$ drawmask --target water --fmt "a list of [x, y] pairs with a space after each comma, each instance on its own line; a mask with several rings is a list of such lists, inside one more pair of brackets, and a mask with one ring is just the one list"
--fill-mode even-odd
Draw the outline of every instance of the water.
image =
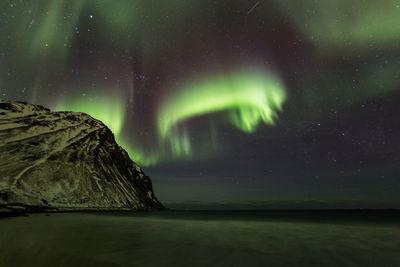
[[169, 211], [145, 213], [62, 213], [49, 215], [43, 214], [32, 214], [26, 217], [0, 218], [0, 266], [400, 266], [400, 214], [393, 212], [380, 213], [354, 212], [254, 211], [193, 211], [189, 212]]

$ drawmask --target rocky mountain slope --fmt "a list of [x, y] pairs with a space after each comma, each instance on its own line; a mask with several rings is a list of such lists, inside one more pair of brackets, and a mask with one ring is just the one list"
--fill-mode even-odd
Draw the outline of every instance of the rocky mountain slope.
[[130, 159], [126, 151], [116, 143], [112, 132], [100, 121], [95, 119], [84, 113], [68, 112], [53, 112], [46, 108], [40, 106], [17, 102], [10, 102], [0, 101], [0, 206], [4, 209], [16, 208], [42, 210], [142, 210], [163, 209], [162, 205], [154, 195], [150, 179], [142, 172], [141, 168]]

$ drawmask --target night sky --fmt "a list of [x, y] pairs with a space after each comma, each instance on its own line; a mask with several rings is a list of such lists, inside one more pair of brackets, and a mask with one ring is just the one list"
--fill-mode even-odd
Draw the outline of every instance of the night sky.
[[102, 121], [114, 132], [117, 141], [152, 179], [156, 195], [168, 207], [193, 208], [400, 208], [400, 1], [348, 0], [259, 0], [162, 0], [133, 1], [91, 0], [17, 1], [5, 0], [0, 2], [0, 99], [26, 102], [43, 105], [55, 110], [69, 110], [85, 112]]

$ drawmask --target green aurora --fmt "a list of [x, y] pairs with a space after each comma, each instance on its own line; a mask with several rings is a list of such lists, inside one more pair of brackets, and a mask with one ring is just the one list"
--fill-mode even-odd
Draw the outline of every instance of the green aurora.
[[157, 194], [165, 203], [220, 202], [287, 200], [306, 201], [305, 207], [311, 207], [313, 198], [340, 209], [348, 204], [353, 208], [388, 202], [387, 207], [399, 207], [399, 129], [400, 11], [400, 0], [371, 1], [365, 0], [271, 0], [265, 1], [231, 0], [118, 0], [32, 0], [0, 1], [0, 100], [21, 101], [48, 107], [53, 110], [83, 112], [105, 123], [113, 132], [117, 141], [153, 180]]
[[371, 42], [375, 45], [390, 45], [398, 39], [398, 34], [400, 30], [400, 2], [397, 0], [375, 1], [350, 1], [346, 0], [326, 1], [305, 0], [301, 1], [283, 0], [275, 0], [275, 2], [281, 9], [283, 13], [289, 17], [292, 22], [300, 28], [309, 41], [313, 42], [319, 49], [334, 49], [347, 50], [354, 52], [354, 45], [360, 49], [368, 49], [367, 42]]
[[168, 96], [164, 101], [158, 111], [158, 131], [162, 140], [169, 140], [172, 145], [173, 154], [178, 156], [182, 154], [190, 155], [191, 147], [187, 132], [185, 130], [180, 137], [178, 126], [181, 122], [194, 117], [217, 112], [225, 112], [224, 120], [230, 123], [245, 132], [252, 133], [261, 122], [272, 125], [277, 117], [277, 111], [281, 110], [282, 104], [286, 99], [286, 95], [282, 85], [278, 78], [267, 72], [263, 72], [255, 70], [248, 70], [226, 75], [220, 75], [212, 76], [188, 85]]
[[[221, 75], [213, 75], [202, 80], [193, 82], [174, 92], [166, 97], [158, 110], [157, 122], [158, 124], [159, 146], [157, 151], [150, 153], [141, 153], [138, 146], [133, 145], [134, 141], [128, 140], [121, 134], [125, 120], [125, 108], [124, 97], [115, 93], [111, 96], [96, 93], [95, 97], [84, 98], [80, 97], [62, 98], [55, 108], [58, 112], [68, 110], [86, 113], [100, 120], [112, 130], [118, 143], [127, 150], [130, 155], [135, 161], [144, 166], [152, 165], [163, 159], [193, 156], [193, 152], [189, 133], [184, 126], [182, 131], [179, 126], [189, 119], [207, 114], [224, 112], [223, 120], [248, 133], [253, 133], [261, 122], [274, 126], [274, 121], [278, 116], [277, 112], [282, 110], [282, 105], [286, 98], [286, 94], [282, 84], [278, 78], [270, 73], [257, 70], [247, 70]], [[210, 129], [211, 133], [216, 129]], [[205, 144], [207, 148], [211, 144]]]
[[69, 111], [82, 112], [88, 114], [93, 117], [101, 121], [110, 128], [117, 138], [122, 130], [125, 117], [125, 106], [123, 101], [123, 97], [116, 94], [109, 96], [105, 94], [103, 95], [96, 92], [96, 96], [92, 98], [93, 97], [83, 98], [78, 96], [70, 98], [64, 98], [58, 103], [54, 109], [57, 111]]
[[[191, 139], [192, 134], [185, 121], [208, 114], [222, 113], [222, 120], [214, 124], [229, 123], [244, 132], [253, 133], [260, 122], [272, 125], [286, 98], [282, 83], [274, 75], [258, 71], [206, 76], [181, 88], [175, 88], [159, 105], [154, 123], [156, 130], [155, 150], [141, 148], [141, 141], [132, 139], [124, 126], [133, 124], [127, 120], [125, 95], [118, 95], [93, 93], [90, 98], [80, 97], [85, 87], [76, 95], [66, 92], [65, 97], [54, 104], [52, 98], [41, 99], [48, 94], [52, 84], [73, 89], [81, 88], [68, 79], [63, 80], [50, 76], [46, 69], [51, 69], [53, 73], [66, 73], [69, 58], [79, 57], [76, 48], [77, 43], [89, 44], [94, 47], [100, 42], [116, 51], [131, 52], [133, 46], [140, 51], [142, 72], [147, 75], [165, 53], [165, 45], [181, 40], [185, 49], [183, 40], [188, 28], [194, 28], [194, 32], [208, 33], [206, 24], [196, 23], [196, 27], [189, 23], [191, 19], [205, 21], [212, 20], [213, 12], [198, 13], [199, 10], [207, 10], [212, 1], [196, 1], [174, 0], [163, 3], [152, 1], [121, 1], [117, 4], [110, 0], [99, 1], [67, 0], [53, 1], [41, 0], [36, 2], [13, 3], [3, 2], [0, 7], [5, 11], [0, 30], [4, 38], [0, 45], [0, 50], [8, 52], [1, 55], [0, 72], [0, 83], [1, 87], [20, 88], [29, 87], [27, 101], [51, 106], [58, 110], [69, 110], [85, 112], [102, 121], [113, 131], [119, 143], [128, 150], [133, 158], [143, 165], [151, 165], [172, 157], [187, 158], [198, 154]], [[387, 61], [388, 56], [383, 53], [365, 58], [365, 62], [356, 62], [352, 65], [336, 66], [337, 61], [327, 56], [327, 51], [339, 51], [346, 57], [357, 59], [378, 47], [391, 47], [398, 38], [400, 14], [398, 1], [390, 0], [382, 2], [350, 1], [340, 0], [335, 2], [306, 0], [301, 2], [282, 0], [258, 5], [249, 18], [256, 15], [263, 19], [260, 23], [274, 27], [278, 21], [271, 12], [285, 18], [291, 29], [299, 33], [299, 44], [303, 41], [312, 45], [318, 52], [313, 60], [317, 62], [327, 60], [326, 70], [315, 64], [314, 72], [295, 72], [296, 84], [290, 86], [300, 92], [295, 98], [304, 100], [293, 105], [291, 97], [284, 114], [294, 119], [305, 120], [320, 118], [315, 110], [319, 109], [327, 112], [333, 108], [344, 108], [396, 90], [399, 61]], [[211, 140], [196, 140], [197, 146], [209, 145], [219, 130], [210, 127]], [[246, 0], [231, 2], [232, 6], [243, 6], [249, 8]], [[99, 76], [111, 71], [106, 67], [100, 66]], [[24, 75], [26, 82], [15, 78], [17, 73]], [[103, 78], [95, 77], [88, 78], [100, 83]], [[121, 67], [119, 73], [132, 71]], [[42, 66], [33, 70], [31, 66]], [[327, 93], [320, 93], [324, 87]], [[323, 73], [314, 75], [322, 69]]]

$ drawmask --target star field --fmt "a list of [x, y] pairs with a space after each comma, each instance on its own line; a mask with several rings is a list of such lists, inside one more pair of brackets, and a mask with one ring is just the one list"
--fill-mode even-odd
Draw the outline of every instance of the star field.
[[400, 61], [400, 2], [396, 0], [380, 1], [314, 1], [266, 0], [262, 1], [228, 0], [208, 1], [182, 0], [160, 1], [63, 0], [9, 1], [0, 3], [0, 99], [27, 102], [43, 105], [55, 110], [69, 110], [85, 112], [101, 120], [114, 132], [117, 142], [142, 166], [154, 182], [155, 190], [163, 203], [180, 206], [220, 205], [231, 208], [240, 204], [255, 207], [399, 207], [400, 173], [399, 77]]

